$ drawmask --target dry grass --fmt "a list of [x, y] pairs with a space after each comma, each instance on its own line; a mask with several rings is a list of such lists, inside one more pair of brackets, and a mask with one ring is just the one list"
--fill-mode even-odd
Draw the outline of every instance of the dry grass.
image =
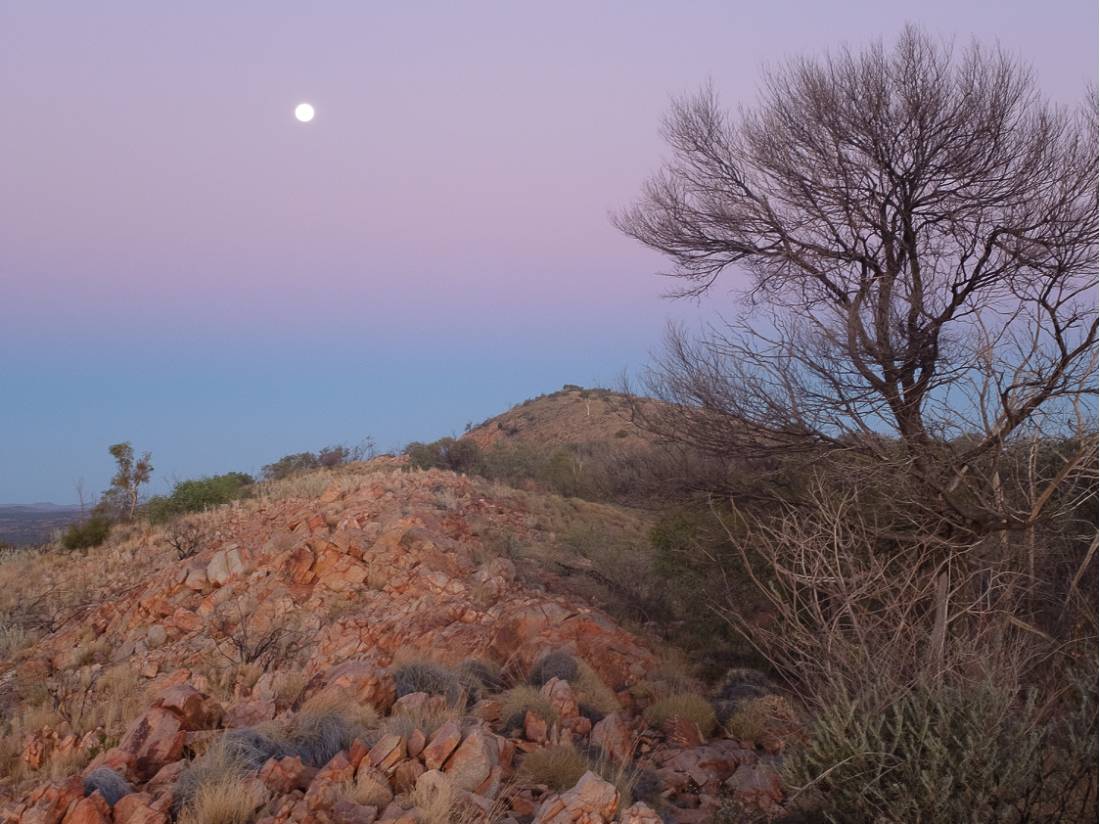
[[696, 724], [704, 737], [709, 736], [715, 729], [717, 721], [714, 709], [704, 697], [691, 693], [678, 693], [662, 699], [646, 708], [644, 715], [646, 721], [653, 727], [659, 728], [672, 719], [682, 719]]
[[341, 793], [344, 798], [356, 804], [376, 807], [381, 811], [393, 798], [393, 793], [385, 776], [380, 772], [363, 769], [359, 771], [355, 779], [345, 783], [341, 789]]
[[767, 738], [781, 738], [790, 735], [798, 729], [799, 721], [795, 709], [787, 699], [780, 695], [768, 695], [739, 703], [736, 710], [727, 721], [725, 731], [728, 737], [739, 740], [758, 743]]
[[577, 676], [573, 685], [578, 697], [578, 702], [591, 707], [604, 715], [609, 714], [621, 709], [621, 705], [614, 691], [604, 682], [593, 668], [582, 660], [578, 659], [577, 664], [578, 669]]
[[573, 787], [590, 768], [589, 761], [572, 746], [560, 745], [535, 750], [525, 756], [518, 772], [518, 778], [521, 783], [544, 785], [556, 791], [562, 791]]
[[508, 792], [503, 790], [488, 812], [482, 810], [471, 802], [465, 800], [446, 776], [438, 773], [436, 782], [419, 781], [409, 796], [417, 810], [419, 824], [493, 824], [505, 820], [505, 804], [502, 800]]
[[529, 685], [519, 685], [506, 691], [499, 696], [501, 704], [501, 719], [506, 728], [522, 723], [526, 713], [530, 711], [549, 724], [556, 722], [559, 716], [556, 710], [537, 688]]
[[202, 783], [194, 793], [178, 819], [180, 824], [247, 824], [254, 819], [256, 812], [268, 799], [257, 783], [244, 780], [238, 775], [224, 773], [221, 777]]
[[441, 705], [437, 702], [429, 702], [426, 706], [414, 709], [400, 709], [381, 721], [378, 727], [380, 733], [398, 735], [408, 738], [414, 730], [419, 730], [429, 737], [444, 724], [450, 721], [461, 722], [465, 712], [461, 706], [452, 704]]
[[315, 695], [303, 703], [298, 712], [297, 717], [316, 715], [337, 715], [354, 725], [364, 728], [375, 728], [379, 722], [379, 714], [372, 705], [356, 702], [347, 692], [330, 690]]

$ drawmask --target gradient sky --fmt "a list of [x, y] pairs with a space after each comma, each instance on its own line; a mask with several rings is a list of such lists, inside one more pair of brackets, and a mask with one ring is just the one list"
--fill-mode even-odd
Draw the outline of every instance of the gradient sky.
[[[700, 306], [662, 301], [661, 260], [614, 231], [606, 214], [629, 201], [664, 154], [657, 127], [670, 97], [713, 78], [726, 103], [751, 102], [761, 64], [835, 45], [895, 36], [907, 18], [944, 37], [995, 39], [1027, 59], [1050, 97], [1076, 102], [1097, 68], [1096, 0], [891, 3], [574, 2], [524, 3], [53, 2], [0, 0], [0, 502], [74, 501], [76, 478], [98, 492], [112, 473], [106, 446], [124, 439], [155, 454], [153, 492], [166, 491], [172, 479], [239, 469], [251, 472], [281, 455], [372, 435], [384, 448], [447, 434], [564, 383], [605, 384], [646, 361], [670, 315], [694, 320], [720, 308], [728, 294]], [[292, 107], [306, 99], [318, 109], [313, 124], [296, 123]]]

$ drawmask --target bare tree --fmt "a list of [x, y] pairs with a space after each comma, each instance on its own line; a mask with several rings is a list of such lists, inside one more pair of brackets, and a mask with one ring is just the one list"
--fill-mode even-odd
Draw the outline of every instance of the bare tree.
[[[718, 455], [835, 452], [900, 467], [918, 484], [917, 501], [941, 531], [975, 536], [1027, 528], [1041, 518], [1055, 491], [1095, 453], [1097, 213], [1097, 130], [1095, 107], [1080, 116], [1044, 101], [1027, 69], [1005, 53], [973, 45], [959, 53], [908, 27], [891, 50], [881, 45], [790, 63], [767, 77], [759, 106], [727, 116], [710, 88], [675, 103], [664, 127], [674, 159], [647, 183], [639, 204], [614, 218], [620, 229], [669, 257], [680, 296], [703, 296], [731, 269], [751, 275], [746, 312], [692, 341], [682, 330], [672, 330], [665, 358], [650, 372], [647, 389], [671, 403], [644, 422], [652, 429]], [[1025, 502], [1003, 492], [1013, 442], [1040, 434], [1062, 437], [1061, 459], [1031, 481], [1034, 494]]]
[[[678, 297], [701, 297], [734, 272], [749, 276], [741, 311], [695, 338], [672, 328], [664, 355], [648, 373], [644, 388], [664, 405], [634, 404], [640, 425], [724, 461], [803, 466], [801, 500], [780, 502], [775, 520], [750, 525], [770, 570], [760, 588], [794, 647], [740, 623], [783, 666], [805, 665], [791, 650], [866, 665], [887, 642], [935, 674], [951, 666], [952, 649], [1020, 631], [1040, 635], [1023, 607], [1036, 591], [1035, 530], [1095, 499], [1096, 451], [1098, 163], [1096, 101], [1079, 114], [1045, 101], [1025, 66], [1000, 50], [973, 45], [959, 52], [909, 26], [894, 44], [792, 61], [766, 77], [758, 106], [724, 113], [712, 88], [675, 102], [664, 126], [673, 159], [647, 183], [639, 203], [614, 217], [619, 228], [669, 258]], [[1066, 604], [1093, 557], [1085, 536], [1066, 561]], [[717, 603], [717, 611], [737, 624], [736, 604]], [[843, 506], [820, 492], [822, 477]], [[811, 521], [819, 528], [807, 536], [795, 527]]]

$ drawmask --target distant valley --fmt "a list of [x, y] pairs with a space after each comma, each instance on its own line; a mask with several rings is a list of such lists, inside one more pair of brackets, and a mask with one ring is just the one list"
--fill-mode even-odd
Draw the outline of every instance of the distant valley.
[[31, 504], [0, 504], [0, 545], [9, 544], [17, 546], [35, 545], [49, 541], [53, 532], [58, 529], [63, 529], [80, 517], [81, 509], [78, 505], [61, 505], [50, 503], [33, 503]]

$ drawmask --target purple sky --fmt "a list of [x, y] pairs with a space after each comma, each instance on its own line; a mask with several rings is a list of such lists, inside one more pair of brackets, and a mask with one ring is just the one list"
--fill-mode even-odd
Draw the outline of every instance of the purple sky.
[[[999, 41], [1032, 62], [1043, 89], [1057, 99], [1076, 102], [1097, 68], [1097, 8], [1094, 0], [1070, 2], [782, 3], [677, 2], [431, 3], [60, 2], [0, 0], [0, 502], [75, 499], [75, 478], [98, 491], [110, 477], [109, 443], [125, 439], [155, 454], [154, 492], [178, 478], [238, 469], [252, 471], [283, 454], [373, 435], [384, 447], [441, 436], [564, 383], [608, 383], [645, 362], [669, 316], [694, 319], [720, 308], [727, 295], [700, 307], [661, 301], [660, 260], [616, 233], [606, 213], [628, 202], [665, 153], [656, 129], [670, 97], [712, 78], [728, 105], [752, 101], [761, 64], [843, 43], [894, 37], [908, 18], [938, 35]], [[292, 107], [306, 99], [318, 109], [311, 125], [296, 123]]]

